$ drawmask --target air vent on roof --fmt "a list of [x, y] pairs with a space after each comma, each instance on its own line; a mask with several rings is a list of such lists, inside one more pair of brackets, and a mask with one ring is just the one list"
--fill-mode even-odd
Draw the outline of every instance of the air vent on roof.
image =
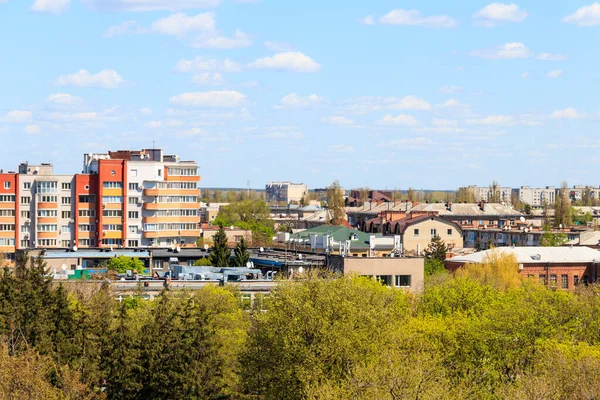
[[540, 261], [542, 257], [541, 256], [540, 254], [537, 254], [530, 257], [533, 259], [531, 260]]

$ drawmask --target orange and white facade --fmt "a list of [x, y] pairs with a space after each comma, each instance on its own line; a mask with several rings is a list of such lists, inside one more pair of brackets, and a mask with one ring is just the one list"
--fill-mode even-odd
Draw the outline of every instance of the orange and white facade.
[[198, 167], [195, 162], [182, 161], [176, 156], [163, 155], [163, 149], [150, 149], [139, 151], [121, 151], [104, 154], [84, 154], [84, 173], [72, 175], [54, 175], [50, 164], [35, 166], [24, 163], [20, 165], [18, 172], [0, 173], [0, 252], [12, 253], [17, 249], [35, 248], [110, 247], [150, 247], [193, 246], [200, 235], [200, 198]]

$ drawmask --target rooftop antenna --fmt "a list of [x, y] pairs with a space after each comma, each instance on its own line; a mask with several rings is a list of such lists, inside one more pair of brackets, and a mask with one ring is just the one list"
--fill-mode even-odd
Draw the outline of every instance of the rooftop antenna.
[[153, 139], [153, 146], [152, 148], [154, 151], [155, 147], [155, 142]]

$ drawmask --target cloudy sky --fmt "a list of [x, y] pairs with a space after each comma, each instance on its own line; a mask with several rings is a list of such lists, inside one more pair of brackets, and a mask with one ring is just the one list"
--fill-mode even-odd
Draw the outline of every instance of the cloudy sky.
[[204, 186], [239, 187], [263, 187], [269, 180], [293, 180], [318, 188], [338, 179], [344, 187], [354, 187], [451, 189], [468, 184], [488, 185], [494, 179], [505, 185], [558, 185], [563, 179], [572, 184], [600, 184], [597, 175], [600, 145], [600, 67], [600, 4], [579, 0], [561, 1], [523, 0], [518, 3], [491, 3], [484, 1], [399, 1], [167, 0], [0, 0], [0, 136], [0, 168], [13, 169], [21, 161], [54, 163], [57, 173], [75, 173], [81, 169], [82, 153], [156, 146], [200, 163]]

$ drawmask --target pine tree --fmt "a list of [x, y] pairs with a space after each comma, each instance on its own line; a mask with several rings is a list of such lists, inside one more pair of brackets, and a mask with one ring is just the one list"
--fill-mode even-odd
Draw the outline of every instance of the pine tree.
[[221, 225], [218, 232], [214, 237], [214, 248], [210, 255], [210, 259], [211, 263], [214, 267], [223, 268], [229, 266], [230, 262], [231, 253], [227, 243], [228, 243], [227, 237], [224, 229], [222, 225]]
[[245, 267], [250, 260], [250, 256], [247, 250], [248, 248], [246, 242], [244, 238], [242, 238], [234, 250], [233, 266], [238, 267]]
[[436, 259], [442, 261], [446, 260], [446, 254], [448, 250], [447, 246], [446, 246], [444, 241], [437, 235], [432, 238], [432, 239], [427, 249], [424, 250], [424, 254], [427, 259]]

